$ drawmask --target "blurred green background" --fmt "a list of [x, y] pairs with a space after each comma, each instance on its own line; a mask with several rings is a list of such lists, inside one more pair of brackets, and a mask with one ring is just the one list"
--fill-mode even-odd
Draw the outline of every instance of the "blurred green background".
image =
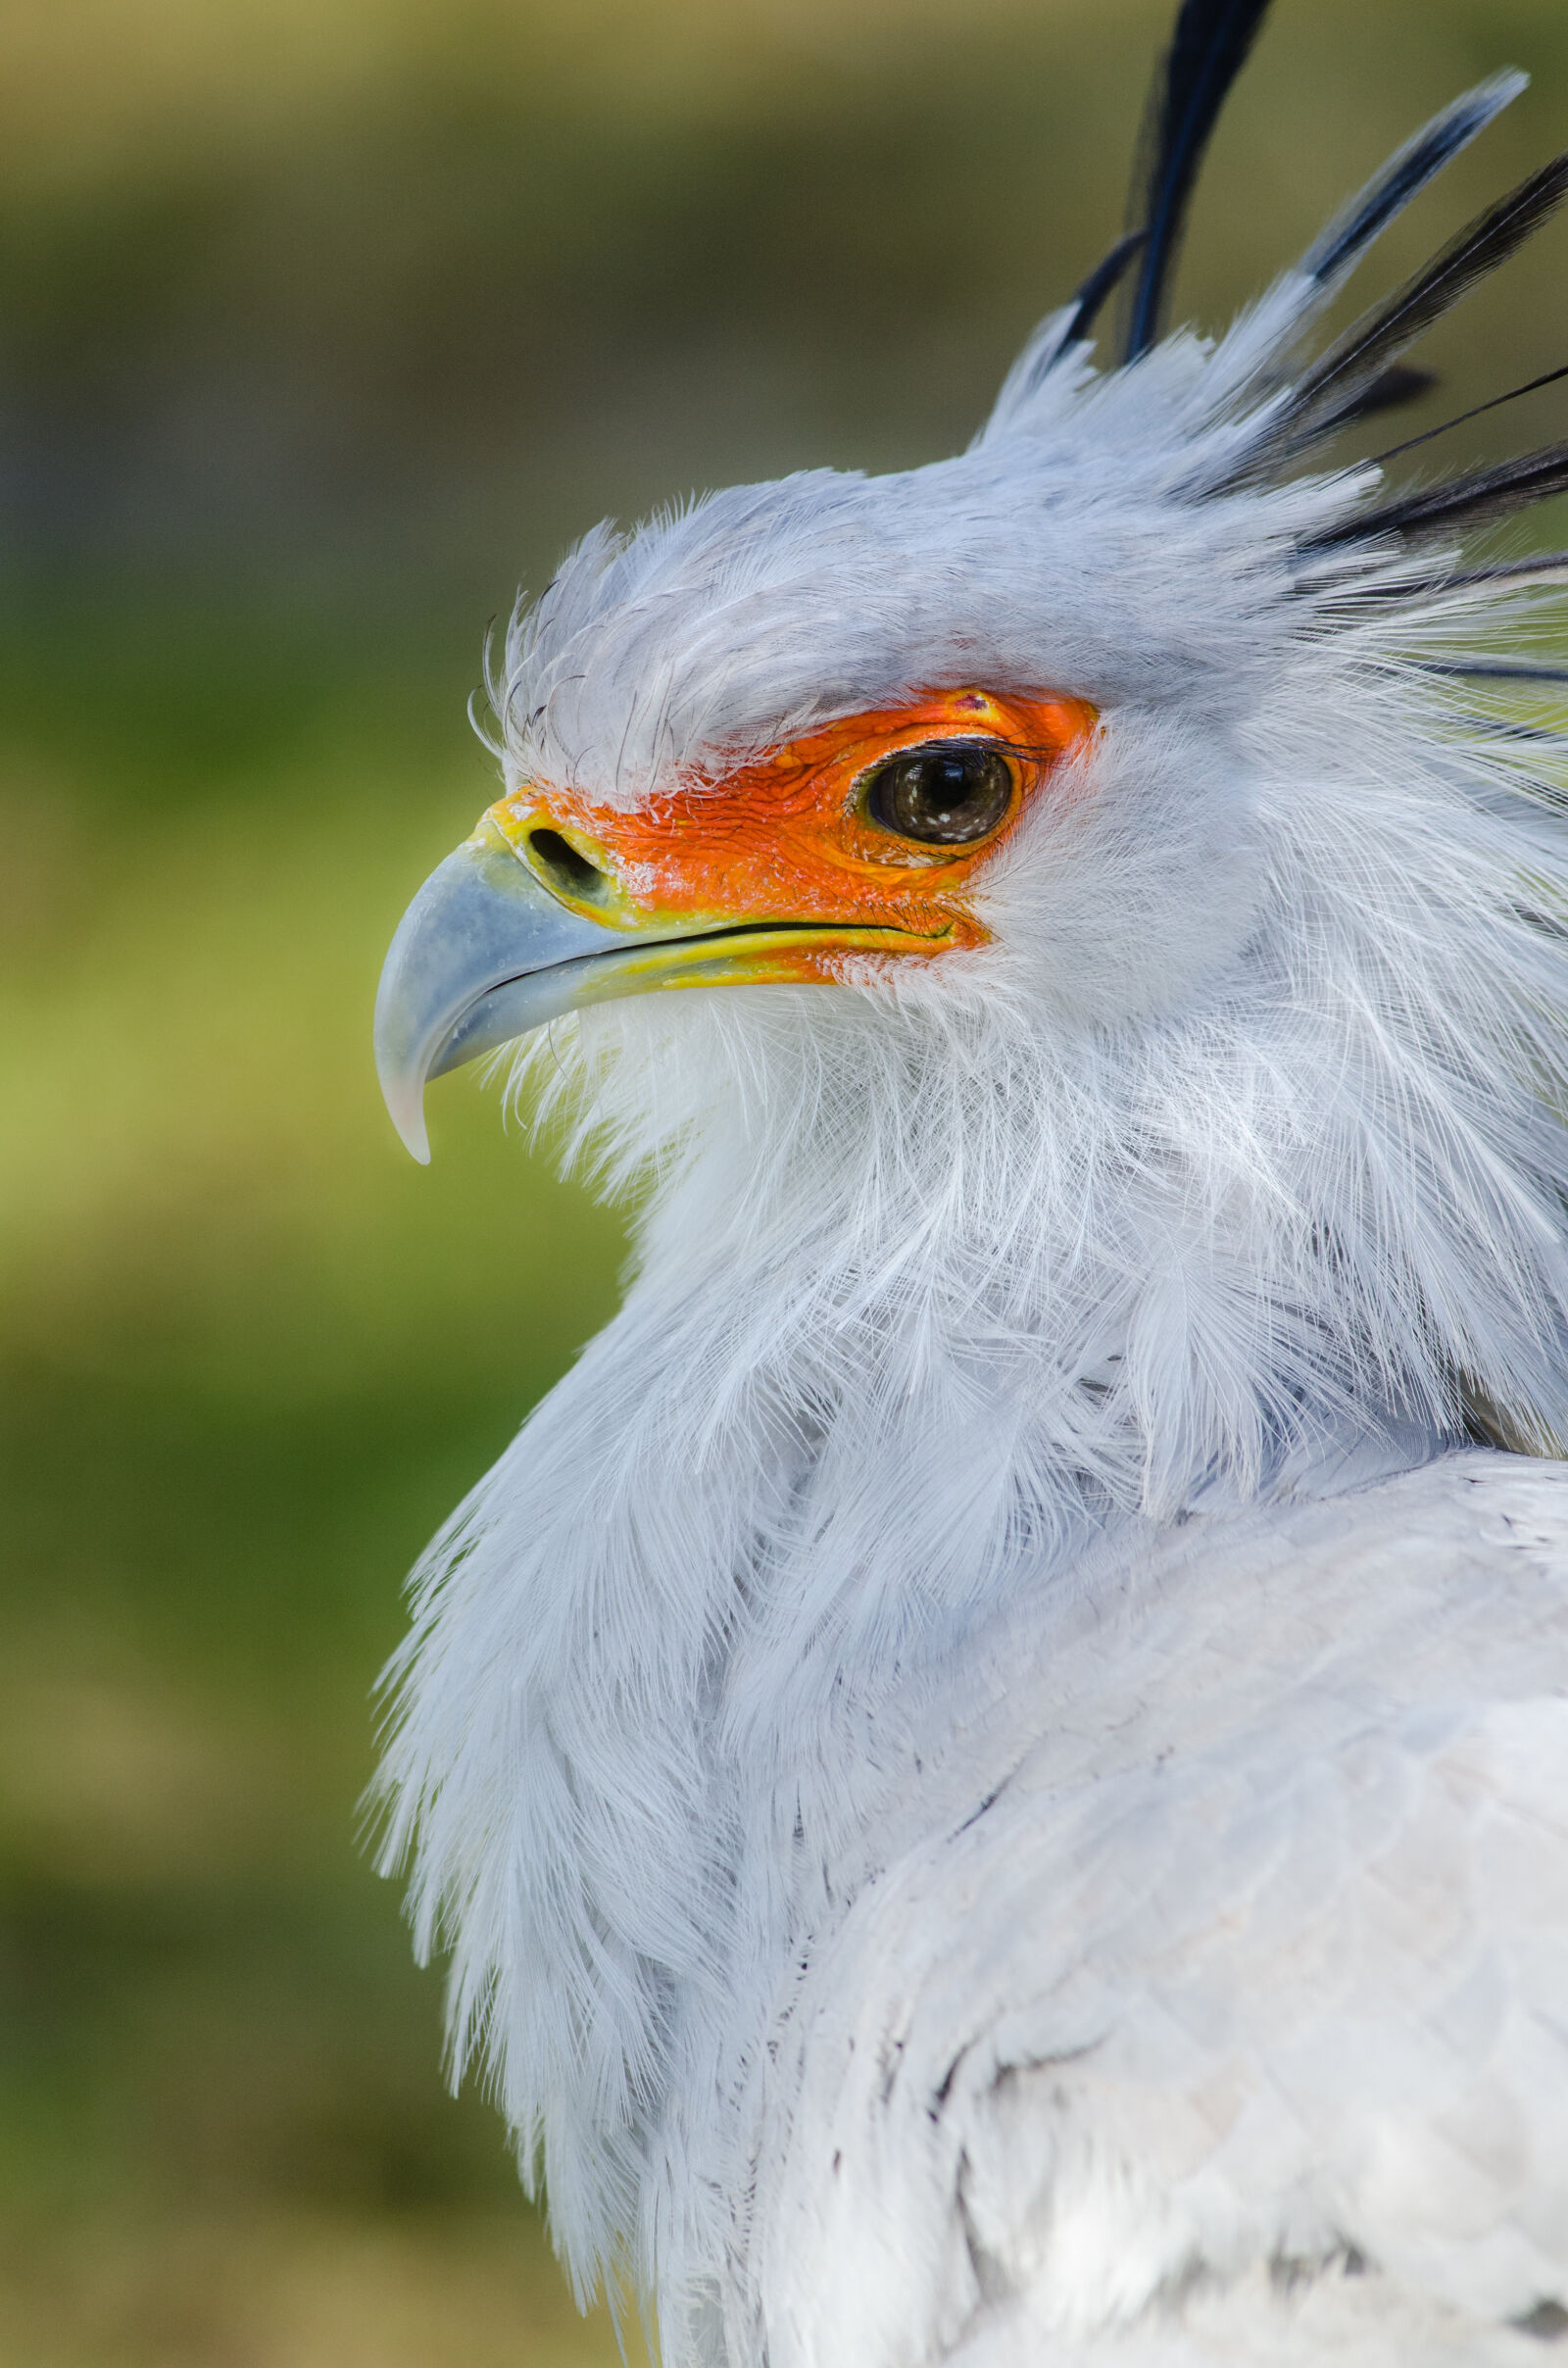
[[[396, 1892], [368, 1871], [356, 1804], [372, 1763], [370, 1686], [401, 1626], [400, 1578], [426, 1536], [613, 1304], [620, 1233], [460, 1075], [433, 1092], [434, 1167], [401, 1154], [374, 1095], [368, 1027], [380, 953], [409, 893], [493, 793], [464, 714], [485, 623], [602, 513], [793, 466], [917, 463], [967, 439], [1021, 334], [1080, 277], [1121, 221], [1124, 170], [1167, 0], [4, 0], [0, 8], [0, 2368], [567, 2368], [615, 2356], [605, 2316], [578, 2322], [482, 2098], [448, 2099], [439, 2075], [439, 1977], [412, 1968]], [[1390, 239], [1385, 278], [1568, 136], [1568, 9], [1551, 0], [1286, 0], [1237, 97], [1194, 223], [1182, 309], [1220, 320], [1425, 113], [1500, 62], [1531, 68], [1536, 88]], [[1564, 360], [1566, 239], [1552, 233], [1433, 341], [1450, 409]], [[1561, 433], [1550, 393], [1524, 404], [1500, 434]], [[1488, 421], [1443, 449], [1491, 449]]]

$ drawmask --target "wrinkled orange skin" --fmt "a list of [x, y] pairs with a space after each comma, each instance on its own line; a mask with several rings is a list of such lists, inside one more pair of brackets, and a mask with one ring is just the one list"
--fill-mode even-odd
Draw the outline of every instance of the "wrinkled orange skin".
[[[692, 779], [630, 812], [592, 800], [574, 789], [529, 783], [492, 808], [489, 817], [522, 854], [531, 830], [545, 826], [564, 836], [610, 880], [580, 908], [625, 928], [664, 924], [680, 934], [769, 921], [819, 924], [839, 940], [769, 950], [767, 976], [808, 980], [836, 977], [845, 951], [874, 951], [881, 931], [886, 952], [936, 951], [987, 941], [966, 895], [972, 873], [1009, 837], [1026, 808], [1046, 789], [1064, 757], [1084, 746], [1099, 726], [1096, 709], [1074, 697], [1001, 697], [972, 689], [925, 694], [907, 705], [840, 719], [732, 771]], [[1016, 786], [1002, 824], [972, 845], [931, 846], [902, 838], [870, 820], [864, 811], [864, 777], [891, 755], [946, 737], [994, 740], [1010, 761]], [[555, 878], [552, 893], [576, 903]]]

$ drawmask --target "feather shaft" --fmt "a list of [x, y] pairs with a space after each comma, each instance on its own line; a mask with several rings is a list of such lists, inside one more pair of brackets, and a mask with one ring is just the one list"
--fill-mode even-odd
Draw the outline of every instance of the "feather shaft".
[[1374, 456], [1375, 463], [1381, 466], [1446, 433], [1451, 429], [1568, 376], [1568, 365], [1564, 365], [1478, 405], [1427, 430]]

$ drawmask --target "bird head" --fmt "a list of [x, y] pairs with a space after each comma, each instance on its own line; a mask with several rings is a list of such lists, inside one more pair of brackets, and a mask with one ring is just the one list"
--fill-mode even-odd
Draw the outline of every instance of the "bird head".
[[[1331, 441], [1429, 384], [1399, 359], [1414, 337], [1544, 222], [1568, 190], [1568, 157], [1551, 162], [1463, 228], [1428, 266], [1314, 352], [1313, 324], [1389, 222], [1524, 85], [1505, 72], [1457, 100], [1409, 141], [1224, 337], [1159, 332], [1164, 295], [1198, 155], [1267, 0], [1185, 0], [1158, 96], [1143, 224], [1027, 342], [975, 444], [956, 458], [883, 477], [821, 470], [708, 495], [625, 534], [598, 528], [512, 623], [490, 677], [504, 792], [416, 896], [390, 949], [376, 1011], [377, 1062], [393, 1120], [422, 1159], [426, 1081], [568, 1013], [622, 1060], [621, 1142], [633, 1166], [702, 1133], [702, 1094], [749, 1092], [781, 1043], [795, 1065], [753, 1110], [811, 1114], [818, 1133], [793, 1207], [774, 1192], [774, 1240], [835, 1258], [847, 1307], [874, 1209], [889, 1244], [926, 1240], [936, 1206], [959, 1213], [918, 1285], [1039, 1344], [1044, 1309], [1079, 1413], [1121, 1423], [1145, 1497], [1158, 1432], [1183, 1478], [1229, 1459], [1260, 1471], [1263, 1440], [1309, 1402], [1412, 1406], [1449, 1430], [1463, 1422], [1462, 1373], [1542, 1428], [1560, 1417], [1562, 1112], [1548, 1080], [1568, 1066], [1560, 923], [1568, 877], [1546, 812], [1561, 752], [1489, 700], [1488, 678], [1547, 673], [1516, 660], [1521, 616], [1568, 577], [1568, 560], [1466, 560], [1465, 536], [1568, 486], [1568, 445], [1401, 490], [1387, 464], [1325, 459]], [[741, 1127], [707, 1209], [735, 1211], [790, 1167], [790, 1143]], [[1107, 366], [1092, 331], [1118, 280], [1127, 291], [1124, 342]]]
[[1232, 955], [1257, 900], [1257, 853], [1248, 817], [1246, 736], [1289, 634], [1289, 545], [1323, 503], [1312, 491], [1202, 501], [1171, 478], [1173, 456], [1195, 461], [1180, 419], [1207, 361], [1192, 340], [1146, 368], [1131, 421], [1125, 385], [1097, 389], [1081, 363], [958, 461], [877, 480], [823, 471], [712, 496], [623, 539], [601, 530], [572, 554], [540, 604], [514, 621], [496, 685], [506, 790], [411, 908], [388, 961], [377, 1020], [381, 1075], [399, 1130], [422, 1158], [424, 1081], [563, 1013], [636, 995], [745, 986], [831, 985], [926, 999], [999, 992], [1037, 1001], [1044, 1024], [1116, 1024], [1177, 999]]
[[[1371, 772], [1390, 757], [1388, 686], [1414, 615], [1431, 630], [1433, 567], [1408, 557], [1456, 521], [1498, 514], [1568, 476], [1559, 455], [1379, 506], [1376, 468], [1300, 473], [1322, 439], [1426, 382], [1394, 361], [1413, 335], [1544, 218], [1568, 180], [1561, 159], [1472, 225], [1429, 268], [1309, 364], [1297, 358], [1307, 328], [1387, 222], [1523, 84], [1503, 74], [1454, 104], [1404, 148], [1224, 340], [1156, 331], [1197, 157], [1264, 8], [1186, 0], [1160, 90], [1145, 223], [1028, 342], [975, 446], [955, 460], [878, 479], [822, 470], [709, 496], [624, 536], [601, 527], [573, 551], [540, 603], [514, 617], [493, 682], [505, 793], [426, 885], [399, 930], [381, 982], [376, 1056], [389, 1109], [411, 1151], [424, 1159], [426, 1080], [564, 1014], [634, 996], [777, 986], [848, 989], [939, 1011], [986, 999], [1043, 1031], [1110, 1030], [1176, 1011], [1225, 975], [1255, 928], [1279, 844], [1281, 775], [1303, 811], [1358, 734]], [[1131, 272], [1126, 344], [1115, 368], [1095, 369], [1090, 333], [1104, 299]]]

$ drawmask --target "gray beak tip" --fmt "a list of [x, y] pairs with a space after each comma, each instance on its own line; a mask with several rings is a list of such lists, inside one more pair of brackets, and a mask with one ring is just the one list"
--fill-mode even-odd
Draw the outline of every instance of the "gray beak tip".
[[398, 1049], [383, 1042], [378, 1027], [377, 1069], [383, 1100], [399, 1138], [416, 1161], [428, 1165], [431, 1154], [423, 1109], [423, 1093], [426, 1073], [422, 1061], [412, 1062], [399, 1056]]
[[431, 1160], [431, 1152], [422, 1108], [414, 1105], [401, 1112], [389, 1103], [389, 1109], [396, 1130], [406, 1149], [417, 1163], [428, 1166]]
[[399, 925], [382, 971], [375, 1015], [376, 1065], [386, 1106], [402, 1142], [416, 1160], [427, 1165], [431, 1157], [422, 1105], [426, 1081], [572, 1008], [586, 961], [627, 941], [613, 930], [576, 915], [548, 895], [495, 828], [454, 851], [424, 884]]

